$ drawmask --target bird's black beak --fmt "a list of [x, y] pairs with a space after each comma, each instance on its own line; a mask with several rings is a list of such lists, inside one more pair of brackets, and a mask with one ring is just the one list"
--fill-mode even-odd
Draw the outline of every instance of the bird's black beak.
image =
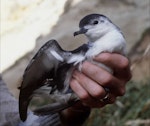
[[74, 32], [74, 36], [81, 34], [83, 34], [87, 32], [88, 30], [84, 28], [82, 28], [78, 31]]

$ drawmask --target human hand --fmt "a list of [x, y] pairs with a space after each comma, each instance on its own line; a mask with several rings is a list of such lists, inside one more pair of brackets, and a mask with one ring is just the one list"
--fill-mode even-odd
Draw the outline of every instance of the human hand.
[[[91, 63], [87, 61], [84, 62], [82, 66], [82, 73], [76, 70], [74, 71], [72, 81], [71, 79], [70, 86], [80, 99], [83, 104], [83, 106], [87, 106], [91, 108], [99, 108], [104, 106], [107, 104], [113, 104], [118, 96], [123, 96], [125, 93], [125, 87], [126, 83], [130, 80], [131, 76], [130, 68], [129, 64], [129, 60], [125, 57], [121, 55], [113, 53], [114, 54], [107, 53], [103, 53], [97, 56], [96, 56], [94, 60], [98, 62], [100, 62], [108, 66], [113, 69], [114, 73], [113, 75], [102, 68]], [[100, 99], [102, 99], [106, 96], [106, 92], [104, 88], [108, 88], [110, 90], [109, 93], [109, 100], [104, 102]]]
[[[80, 99], [81, 101], [76, 103], [76, 104], [69, 108], [61, 112], [60, 116], [61, 118], [62, 123], [66, 126], [74, 124], [82, 124], [90, 114], [90, 109], [93, 108], [100, 108], [106, 105], [106, 104], [110, 104], [114, 103], [117, 97], [125, 94], [125, 87], [126, 83], [130, 80], [131, 76], [129, 61], [126, 57], [123, 56], [118, 54], [103, 53], [96, 56], [94, 60], [98, 62], [102, 63], [110, 67], [114, 71], [113, 75], [107, 71], [87, 61], [84, 62], [82, 66], [82, 73], [76, 70], [75, 70], [73, 74], [73, 78], [71, 79], [70, 86]], [[104, 88], [108, 88], [109, 90], [109, 100], [105, 101], [100, 100], [105, 97], [107, 93]]]

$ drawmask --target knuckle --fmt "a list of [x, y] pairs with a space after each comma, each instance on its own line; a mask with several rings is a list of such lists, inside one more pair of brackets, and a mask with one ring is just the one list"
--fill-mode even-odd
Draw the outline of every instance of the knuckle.
[[83, 86], [84, 85], [89, 85], [90, 81], [85, 77], [83, 75], [82, 80], [80, 80]]
[[105, 76], [103, 80], [103, 84], [107, 84], [111, 83], [113, 78], [112, 75], [109, 75]]
[[91, 64], [87, 61], [84, 61], [82, 65], [82, 71], [86, 71], [87, 69], [88, 68], [89, 68]]
[[96, 88], [96, 89], [92, 91], [92, 96], [98, 99], [103, 98], [104, 94], [105, 96], [105, 91], [104, 90], [100, 88]]
[[81, 101], [84, 101], [89, 99], [89, 94], [87, 93], [83, 93], [80, 97]]

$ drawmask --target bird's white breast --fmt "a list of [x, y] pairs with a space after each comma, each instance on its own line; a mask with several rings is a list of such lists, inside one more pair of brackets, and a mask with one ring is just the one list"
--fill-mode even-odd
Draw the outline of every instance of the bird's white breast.
[[99, 39], [93, 43], [92, 44], [93, 46], [88, 50], [86, 54], [87, 60], [88, 60], [94, 64], [96, 64], [98, 66], [103, 68], [112, 74], [113, 74], [113, 70], [109, 67], [104, 64], [103, 64], [99, 62], [93, 61], [93, 58], [97, 55], [103, 52], [110, 52], [110, 53], [114, 52], [124, 55], [126, 55], [126, 42], [123, 36], [119, 31], [115, 30], [113, 31], [112, 31], [108, 33], [104, 36]]
[[109, 53], [115, 52], [125, 55], [126, 53], [126, 42], [123, 36], [119, 31], [115, 30], [114, 30], [112, 31], [111, 31], [99, 39], [92, 43], [93, 46], [87, 51], [86, 56], [89, 57], [93, 57], [103, 52], [111, 52]]

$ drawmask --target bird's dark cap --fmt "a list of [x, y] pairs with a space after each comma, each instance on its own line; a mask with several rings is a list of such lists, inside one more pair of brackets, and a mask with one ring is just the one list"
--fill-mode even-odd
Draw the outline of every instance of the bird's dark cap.
[[80, 29], [81, 28], [88, 24], [90, 24], [90, 21], [99, 17], [103, 17], [108, 19], [109, 20], [105, 15], [99, 14], [90, 14], [81, 19], [80, 23], [79, 24]]

